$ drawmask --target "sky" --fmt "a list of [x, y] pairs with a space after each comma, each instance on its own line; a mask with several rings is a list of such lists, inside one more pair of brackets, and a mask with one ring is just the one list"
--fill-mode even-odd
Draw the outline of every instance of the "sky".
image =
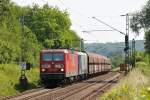
[[[124, 35], [123, 35], [116, 31], [100, 31], [84, 32], [82, 31], [101, 30], [112, 30], [112, 29], [105, 25], [92, 18], [93, 17], [95, 17], [112, 26], [120, 31], [124, 32], [125, 34], [126, 30], [126, 17], [123, 17], [119, 15], [124, 15], [128, 13], [132, 14], [133, 13], [139, 11], [145, 5], [148, 0], [12, 0], [12, 1], [21, 6], [32, 6], [33, 4], [37, 4], [41, 6], [46, 3], [48, 3], [49, 6], [53, 6], [53, 7], [57, 6], [60, 10], [66, 10], [69, 12], [72, 23], [71, 29], [77, 32], [78, 35], [86, 41], [84, 42], [90, 42], [88, 43], [95, 42], [105, 43], [108, 42], [119, 42], [124, 41]], [[130, 30], [130, 37], [129, 39], [131, 40], [136, 37], [136, 40], [140, 40], [144, 39], [144, 32], [141, 31], [140, 35], [138, 37]]]

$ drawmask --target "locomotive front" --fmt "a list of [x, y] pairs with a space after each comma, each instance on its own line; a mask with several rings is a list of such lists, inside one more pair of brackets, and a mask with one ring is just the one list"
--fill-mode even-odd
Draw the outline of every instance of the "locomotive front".
[[40, 76], [42, 83], [50, 82], [51, 81], [55, 81], [62, 80], [65, 76], [65, 51], [63, 50], [43, 50], [42, 52], [41, 50], [40, 57]]

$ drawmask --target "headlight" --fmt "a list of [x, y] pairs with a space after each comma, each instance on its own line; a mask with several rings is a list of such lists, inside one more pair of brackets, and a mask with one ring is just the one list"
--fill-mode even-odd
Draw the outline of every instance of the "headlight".
[[64, 65], [62, 64], [55, 64], [55, 68], [64, 68]]
[[64, 71], [63, 67], [61, 70], [62, 71]]
[[48, 64], [44, 64], [43, 63], [42, 68], [50, 68], [52, 66]]
[[43, 72], [46, 70], [44, 69], [40, 70]]

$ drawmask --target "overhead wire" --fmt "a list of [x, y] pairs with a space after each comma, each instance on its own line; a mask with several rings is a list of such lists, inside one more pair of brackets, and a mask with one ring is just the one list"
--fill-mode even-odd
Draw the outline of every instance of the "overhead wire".
[[[112, 26], [101, 20], [96, 18], [97, 17], [94, 17], [88, 16], [73, 9], [68, 6], [66, 6], [61, 0], [57, 0], [59, 1], [65, 6], [74, 12], [78, 13], [78, 15], [86, 17], [90, 19], [94, 19], [107, 26], [111, 28], [116, 31], [117, 31], [122, 34], [125, 35], [125, 34]], [[104, 29], [104, 31], [105, 31], [105, 30]]]
[[[69, 10], [70, 10], [74, 13], [80, 16], [90, 18], [91, 20], [91, 18], [75, 10], [71, 8], [67, 5], [65, 4], [60, 0], [58, 0], [59, 2]], [[81, 25], [76, 22], [75, 21], [76, 24], [82, 31], [84, 33], [83, 30], [87, 30], [85, 28], [84, 29], [82, 25]], [[86, 37], [92, 38], [91, 37], [90, 35], [89, 37], [90, 34], [89, 33], [87, 34], [83, 34], [87, 36]], [[93, 35], [92, 36], [94, 39], [95, 37], [93, 37]]]
[[[83, 14], [71, 8], [67, 5], [65, 4], [60, 0], [58, 0], [59, 2], [69, 10], [70, 10], [75, 13], [81, 16], [87, 17], [88, 16], [86, 16]], [[85, 30], [85, 28], [77, 22], [75, 22], [76, 24], [81, 30]], [[90, 33], [86, 34], [83, 35], [86, 35], [88, 37], [90, 36], [88, 34]], [[92, 36], [94, 39], [95, 37]], [[84, 31], [80, 31], [82, 32]], [[89, 37], [91, 38], [91, 36]], [[90, 17], [88, 17], [88, 18], [89, 18]]]
[[[78, 11], [73, 9], [67, 5], [65, 4], [64, 3], [62, 0], [58, 0], [65, 8], [69, 10], [73, 13], [75, 13], [80, 16], [88, 18], [91, 20], [92, 19], [94, 19], [100, 22], [100, 23], [105, 25], [114, 30], [97, 30], [98, 31], [116, 31], [124, 35], [125, 35], [125, 34], [112, 26], [103, 21], [98, 19], [95, 17], [88, 16]], [[83, 30], [83, 26], [79, 25], [81, 24], [76, 24], [79, 28]], [[96, 30], [93, 30], [93, 32], [96, 31]], [[46, 1], [44, 0], [43, 0], [44, 2]], [[92, 33], [92, 30], [91, 31]], [[89, 33], [88, 32], [88, 34], [89, 34]]]
[[42, 0], [46, 5], [48, 2], [49, 1]]
[[77, 11], [68, 6], [69, 5], [64, 4], [64, 2], [60, 0], [57, 0], [68, 9], [72, 10], [73, 12], [81, 16], [86, 16], [84, 14]]
[[[94, 19], [107, 26], [111, 28], [116, 31], [117, 31], [122, 34], [124, 35], [126, 34], [122, 32], [112, 26], [101, 20], [96, 18], [97, 17], [94, 17], [88, 16], [80, 12], [75, 10], [68, 6], [69, 5], [64, 4], [64, 2], [60, 0], [58, 0], [62, 5], [68, 9], [72, 10], [72, 11], [81, 16], [82, 16], [86, 17], [90, 19]], [[41, 1], [45, 2], [47, 1], [43, 0]], [[109, 31], [109, 30], [104, 30], [105, 31]], [[112, 31], [111, 29], [110, 32], [111, 31]], [[103, 31], [103, 30], [102, 30], [102, 31]]]
[[126, 34], [113, 27], [101, 20], [95, 17], [92, 17], [92, 18], [105, 25], [118, 32], [124, 35], [126, 35]]

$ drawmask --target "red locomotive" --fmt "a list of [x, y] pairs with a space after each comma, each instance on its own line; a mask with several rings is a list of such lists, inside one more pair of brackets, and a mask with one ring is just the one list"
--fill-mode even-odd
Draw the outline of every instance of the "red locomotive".
[[64, 83], [68, 81], [73, 81], [87, 78], [87, 77], [104, 72], [107, 72], [111, 70], [111, 64], [109, 59], [108, 58], [101, 55], [96, 54], [92, 53], [81, 52], [73, 50], [67, 49], [51, 49], [47, 50], [42, 50], [40, 54], [40, 76], [42, 83], [50, 83], [48, 82], [55, 83], [62, 82]]

